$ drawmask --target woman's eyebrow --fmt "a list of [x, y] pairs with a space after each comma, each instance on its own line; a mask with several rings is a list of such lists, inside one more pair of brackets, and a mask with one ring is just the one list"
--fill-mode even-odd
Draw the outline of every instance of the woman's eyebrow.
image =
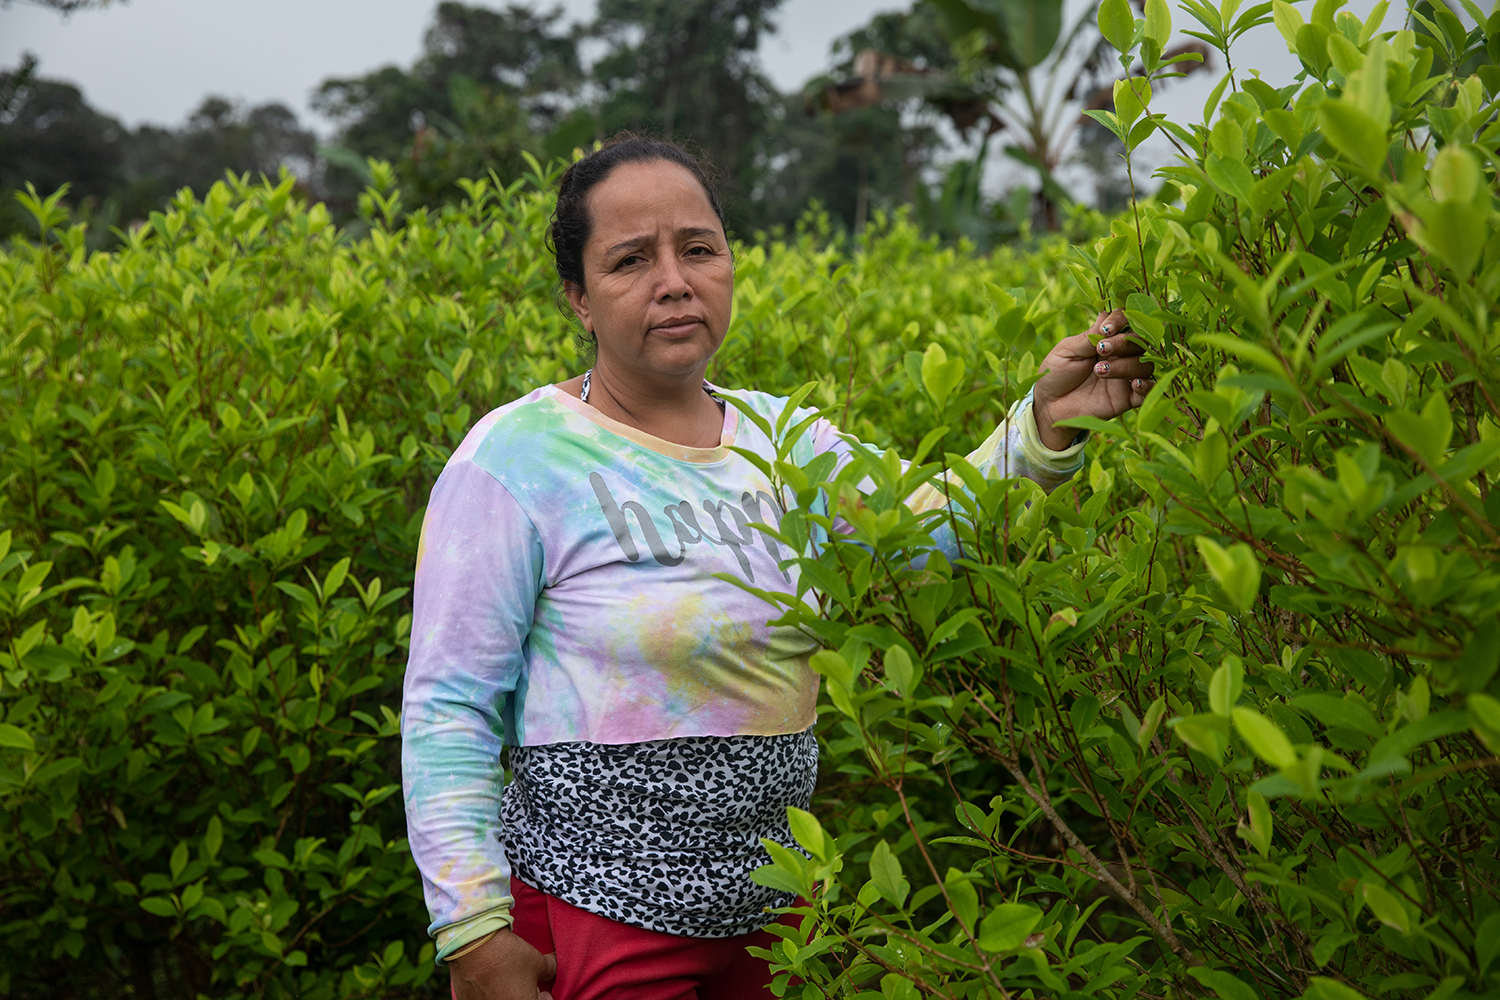
[[651, 234], [641, 234], [618, 243], [608, 248], [605, 252], [605, 256], [608, 257], [623, 251], [637, 249], [653, 241], [655, 236]]
[[[654, 242], [656, 236], [650, 233], [637, 235], [613, 245], [604, 251], [604, 256], [608, 258], [622, 252], [635, 250]], [[682, 227], [675, 232], [678, 239], [704, 238], [719, 236], [719, 230], [712, 227]]]

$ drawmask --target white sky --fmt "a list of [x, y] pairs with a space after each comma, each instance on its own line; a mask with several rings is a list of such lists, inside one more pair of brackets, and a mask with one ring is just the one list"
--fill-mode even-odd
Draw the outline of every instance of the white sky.
[[[408, 66], [417, 55], [436, 3], [427, 0], [133, 0], [66, 18], [21, 0], [0, 8], [0, 66], [15, 66], [26, 50], [38, 55], [42, 75], [75, 81], [91, 104], [133, 126], [145, 122], [167, 125], [180, 124], [208, 93], [256, 104], [278, 100], [294, 110], [304, 122], [326, 133], [329, 125], [312, 113], [307, 101], [313, 89], [327, 77], [357, 75], [390, 63]], [[777, 15], [778, 32], [766, 37], [759, 52], [766, 70], [777, 87], [790, 92], [827, 67], [830, 42], [884, 11], [905, 9], [911, 0], [787, 0]], [[1233, 53], [1237, 69], [1257, 68], [1272, 85], [1289, 83], [1300, 67], [1269, 23], [1241, 39]], [[1181, 122], [1201, 121], [1204, 100], [1224, 71], [1222, 64], [1164, 90], [1152, 107]], [[985, 187], [993, 193], [1017, 183], [1035, 184], [1029, 171], [999, 156], [996, 148]], [[542, 10], [560, 4], [569, 20], [590, 20], [597, 0], [523, 0]], [[1155, 138], [1141, 152], [1137, 178], [1171, 159], [1171, 148]], [[1067, 21], [1094, 9], [1094, 0], [1068, 0]], [[1363, 18], [1375, 0], [1351, 0], [1348, 8]], [[1173, 11], [1176, 29], [1197, 26], [1179, 7]], [[1398, 27], [1402, 14], [1392, 9], [1385, 27]], [[502, 0], [469, 0], [498, 8]]]

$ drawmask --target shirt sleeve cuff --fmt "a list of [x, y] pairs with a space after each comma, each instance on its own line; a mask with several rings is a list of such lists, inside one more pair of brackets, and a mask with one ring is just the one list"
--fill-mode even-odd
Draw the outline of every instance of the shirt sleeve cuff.
[[496, 907], [442, 928], [435, 935], [437, 945], [436, 964], [442, 965], [472, 944], [500, 930], [509, 928], [513, 922], [511, 911], [514, 898], [507, 896]]
[[1029, 394], [1013, 406], [1008, 417], [1020, 434], [1023, 457], [1027, 466], [1050, 478], [1067, 479], [1084, 465], [1083, 454], [1089, 435], [1087, 431], [1082, 431], [1068, 448], [1060, 450], [1049, 449], [1042, 441], [1034, 413], [1032, 398]]

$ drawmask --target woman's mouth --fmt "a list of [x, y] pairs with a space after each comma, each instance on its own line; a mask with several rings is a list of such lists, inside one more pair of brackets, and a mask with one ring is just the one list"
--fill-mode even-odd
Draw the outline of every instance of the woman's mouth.
[[651, 331], [657, 334], [668, 337], [683, 337], [693, 335], [704, 322], [699, 316], [675, 316], [653, 325]]

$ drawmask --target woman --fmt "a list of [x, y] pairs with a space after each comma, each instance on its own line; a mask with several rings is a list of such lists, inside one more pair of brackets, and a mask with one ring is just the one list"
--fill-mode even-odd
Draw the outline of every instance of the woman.
[[[787, 805], [808, 806], [815, 774], [813, 645], [795, 629], [769, 627], [770, 607], [713, 573], [784, 585], [783, 550], [747, 525], [777, 517], [771, 486], [733, 446], [766, 453], [772, 445], [703, 379], [730, 322], [734, 267], [718, 197], [696, 160], [672, 144], [624, 136], [575, 163], [562, 178], [551, 234], [564, 293], [598, 351], [592, 371], [499, 408], [473, 427], [434, 487], [423, 530], [403, 717], [403, 772], [411, 843], [457, 1000], [535, 999], [548, 982], [558, 998], [768, 997], [766, 966], [747, 955], [746, 945], [769, 942], [767, 909], [792, 902], [747, 876], [766, 859], [760, 837], [795, 846], [785, 823]], [[1099, 319], [1097, 349], [1085, 334], [1066, 339], [1047, 356], [1045, 377], [970, 460], [986, 472], [1029, 475], [1048, 489], [1066, 480], [1082, 464], [1081, 447], [1056, 421], [1086, 413], [1108, 419], [1141, 402], [1152, 374], [1117, 313]], [[804, 441], [799, 459], [850, 445], [822, 421]], [[733, 394], [773, 418], [784, 401], [755, 392]], [[502, 795], [501, 746], [509, 745], [513, 780]]]

